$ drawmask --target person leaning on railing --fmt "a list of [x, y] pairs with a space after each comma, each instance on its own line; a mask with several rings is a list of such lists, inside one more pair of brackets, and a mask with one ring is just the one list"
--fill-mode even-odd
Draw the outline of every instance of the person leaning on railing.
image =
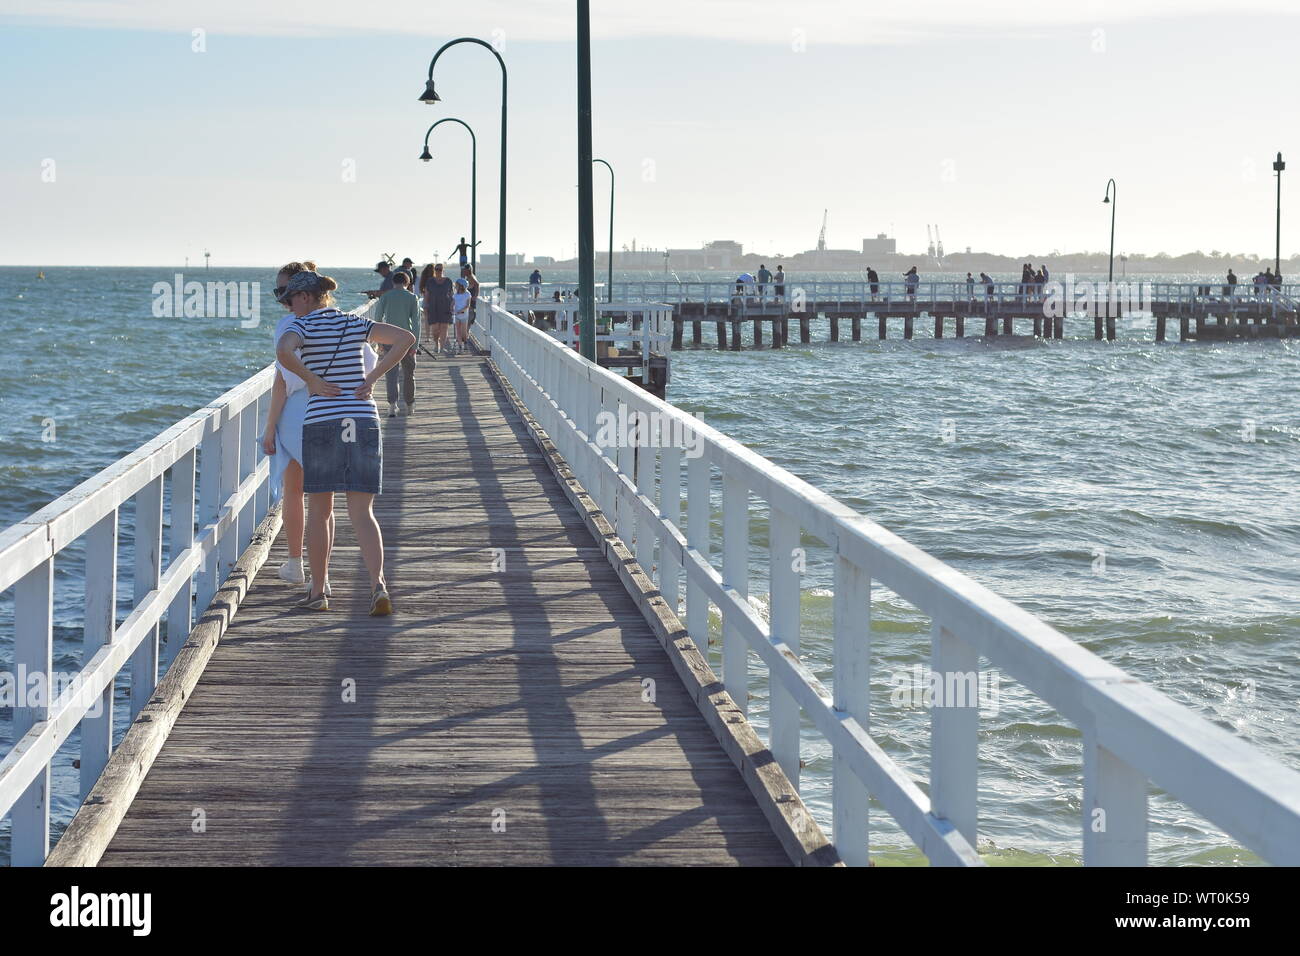
[[[384, 578], [383, 544], [381, 532], [372, 510], [373, 497], [382, 490], [382, 448], [378, 412], [372, 397], [373, 385], [415, 345], [415, 336], [407, 330], [344, 313], [334, 307], [332, 293], [338, 286], [334, 279], [309, 270], [293, 275], [286, 284], [282, 300], [297, 316], [277, 343], [277, 357], [284, 368], [303, 379], [310, 394], [302, 430], [304, 487], [308, 500], [307, 545], [313, 576], [313, 587], [298, 607], [316, 611], [329, 610], [328, 596], [324, 593], [333, 541], [328, 529], [335, 492], [345, 492], [349, 516], [371, 583], [371, 616], [391, 615], [392, 604]], [[363, 353], [367, 340], [390, 347], [372, 371], [366, 373]]]

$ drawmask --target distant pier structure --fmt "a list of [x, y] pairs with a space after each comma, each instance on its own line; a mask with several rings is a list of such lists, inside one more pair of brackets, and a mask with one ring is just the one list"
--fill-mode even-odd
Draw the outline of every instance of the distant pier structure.
[[[713, 344], [720, 350], [741, 350], [745, 331], [750, 331], [753, 348], [788, 346], [792, 329], [801, 344], [813, 342], [813, 322], [826, 321], [826, 342], [862, 341], [864, 326], [881, 341], [889, 337], [891, 322], [904, 339], [912, 339], [918, 324], [933, 328], [933, 338], [1012, 335], [1030, 325], [1035, 338], [1064, 339], [1067, 323], [1090, 328], [1095, 340], [1115, 340], [1119, 318], [1150, 318], [1156, 342], [1167, 341], [1175, 324], [1180, 341], [1300, 337], [1300, 285], [1271, 286], [1153, 283], [1131, 280], [1120, 283], [1071, 283], [1041, 286], [1009, 282], [946, 281], [907, 283], [832, 282], [788, 283], [779, 297], [773, 284], [663, 281], [613, 283], [612, 300], [626, 310], [654, 303], [670, 310], [671, 349], [705, 346], [706, 326], [714, 326]], [[517, 293], [510, 291], [512, 312]]]

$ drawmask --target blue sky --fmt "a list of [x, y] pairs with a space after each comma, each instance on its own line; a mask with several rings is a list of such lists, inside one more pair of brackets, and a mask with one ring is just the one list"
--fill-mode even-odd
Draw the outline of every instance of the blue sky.
[[[1275, 182], [1269, 166], [1278, 149], [1296, 163], [1295, 18], [1272, 0], [1103, 3], [874, 4], [665, 1], [651, 8], [639, 3], [593, 3], [595, 150], [618, 170], [616, 245], [693, 246], [709, 238], [735, 238], [757, 252], [790, 254], [813, 245], [826, 207], [829, 245], [848, 249], [880, 231], [894, 233], [905, 251], [924, 248], [926, 223], [939, 223], [946, 246], [1022, 255], [1106, 248], [1110, 211], [1100, 203], [1108, 176], [1119, 181], [1117, 250], [1136, 252], [1218, 250], [1272, 254]], [[455, 35], [497, 36], [510, 71], [509, 251], [569, 257], [576, 243], [575, 75], [571, 2], [395, 3], [377, 7], [326, 2], [20, 3], [0, 0], [0, 79], [5, 89], [0, 181], [8, 227], [0, 237], [0, 263], [173, 264], [211, 249], [216, 262], [251, 266], [309, 254], [335, 265], [366, 265], [383, 250], [427, 260], [468, 229], [468, 141], [462, 129], [446, 123], [433, 135], [434, 164], [416, 161], [427, 124], [449, 114], [471, 122], [479, 137], [479, 234], [486, 252], [496, 248], [499, 71], [488, 52], [464, 45], [443, 56], [436, 79], [445, 103], [431, 108], [416, 102], [433, 49]], [[1290, 178], [1283, 182], [1283, 255], [1300, 250], [1300, 227], [1289, 231]], [[595, 175], [598, 246], [605, 241], [607, 179], [602, 167]], [[205, 52], [192, 51], [194, 29], [205, 30]]]

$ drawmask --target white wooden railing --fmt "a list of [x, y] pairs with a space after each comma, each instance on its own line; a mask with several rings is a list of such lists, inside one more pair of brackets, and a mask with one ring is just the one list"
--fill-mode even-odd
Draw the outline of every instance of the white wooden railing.
[[[629, 352], [636, 349], [643, 356], [654, 354], [667, 356], [670, 351], [672, 339], [672, 307], [664, 304], [598, 303], [596, 307], [597, 328], [596, 343], [614, 346]], [[531, 315], [534, 325], [540, 317], [550, 318], [552, 324], [547, 332], [575, 349], [579, 347], [580, 325], [580, 305], [576, 299], [507, 306], [508, 310], [522, 318]]]
[[[58, 691], [57, 696], [26, 695], [20, 682], [11, 749], [0, 760], [0, 817], [10, 814], [13, 865], [41, 865], [49, 851], [51, 760], [80, 723], [80, 788], [83, 801], [107, 763], [113, 746], [113, 691], [115, 678], [124, 671], [130, 674], [130, 716], [133, 720], [150, 698], [159, 679], [247, 545], [269, 508], [269, 463], [258, 444], [273, 382], [273, 368], [269, 366], [18, 524], [0, 533], [0, 591], [14, 588], [14, 671]], [[53, 671], [53, 588], [55, 561], [72, 543], [85, 537], [85, 600], [84, 649], [80, 671], [60, 676]], [[124, 620], [117, 624], [119, 511], [133, 499], [133, 602]], [[168, 564], [162, 565], [164, 517], [169, 527]], [[165, 647], [159, 640], [165, 618]]]
[[[933, 864], [977, 865], [978, 700], [932, 707], [928, 794], [872, 740], [868, 721], [872, 584], [886, 586], [931, 619], [932, 672], [947, 682], [959, 676], [977, 686], [981, 658], [1022, 684], [1082, 730], [1084, 751], [1081, 833], [1085, 864], [1141, 865], [1147, 862], [1148, 785], [1155, 783], [1271, 863], [1300, 864], [1300, 775], [1096, 656], [1045, 623], [714, 429], [578, 355], [563, 343], [499, 308], [484, 308], [474, 334], [658, 586], [669, 606], [678, 610], [697, 646], [708, 653], [708, 610], [716, 606], [722, 621], [721, 678], [739, 709], [747, 709], [751, 652], [767, 666], [770, 685], [770, 749], [792, 782], [798, 786], [801, 710], [833, 749], [832, 838], [842, 858], [855, 865], [868, 860], [868, 794], [876, 798]], [[822, 684], [800, 657], [800, 579], [793, 559], [803, 534], [821, 541], [833, 551], [833, 691]], [[770, 625], [748, 602], [750, 522], [761, 505], [769, 510]], [[642, 417], [648, 428], [632, 441], [610, 441], [601, 426]], [[713, 491], [721, 486], [721, 568], [715, 565], [710, 543]]]

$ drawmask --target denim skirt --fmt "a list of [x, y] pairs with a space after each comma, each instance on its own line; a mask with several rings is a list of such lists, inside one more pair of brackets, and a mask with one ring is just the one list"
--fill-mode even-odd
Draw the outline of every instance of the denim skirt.
[[303, 426], [302, 439], [304, 482], [304, 493], [349, 492], [380, 493], [382, 480], [382, 444], [379, 421], [375, 418], [356, 417], [307, 424]]

